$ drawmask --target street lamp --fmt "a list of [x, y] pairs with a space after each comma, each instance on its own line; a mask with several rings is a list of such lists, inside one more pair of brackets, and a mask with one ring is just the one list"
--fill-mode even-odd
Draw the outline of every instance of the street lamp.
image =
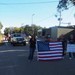
[[31, 23], [32, 27], [33, 33], [34, 35], [34, 26], [33, 19], [35, 14], [32, 14], [32, 25]]
[[35, 14], [32, 14], [32, 25], [33, 23], [33, 18]]

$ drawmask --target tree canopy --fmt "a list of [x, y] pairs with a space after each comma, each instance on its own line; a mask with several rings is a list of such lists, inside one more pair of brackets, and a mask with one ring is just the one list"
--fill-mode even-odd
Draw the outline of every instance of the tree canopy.
[[37, 35], [37, 31], [40, 29], [42, 29], [42, 27], [35, 25], [30, 25], [32, 26], [26, 25], [25, 26], [17, 27], [5, 28], [4, 30], [4, 34], [7, 35], [13, 33], [25, 33], [27, 35], [32, 35], [33, 33], [33, 28], [36, 36]]
[[75, 5], [75, 0], [59, 0], [59, 3], [57, 7], [59, 9], [68, 9], [68, 6], [72, 4], [73, 5]]

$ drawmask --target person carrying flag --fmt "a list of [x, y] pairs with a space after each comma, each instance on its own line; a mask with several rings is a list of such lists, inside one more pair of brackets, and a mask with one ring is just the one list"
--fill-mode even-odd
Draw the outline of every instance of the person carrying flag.
[[30, 50], [29, 51], [29, 55], [28, 59], [31, 61], [33, 60], [34, 53], [36, 48], [36, 39], [34, 35], [32, 35], [29, 41], [30, 47], [29, 45]]

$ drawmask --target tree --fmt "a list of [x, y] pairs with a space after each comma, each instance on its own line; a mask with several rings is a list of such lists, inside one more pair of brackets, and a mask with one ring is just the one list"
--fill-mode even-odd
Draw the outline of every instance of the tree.
[[30, 25], [32, 26], [26, 25], [21, 27], [24, 33], [26, 33], [26, 35], [32, 35], [33, 33], [34, 31], [36, 36], [37, 35], [37, 31], [40, 29], [42, 29], [42, 27], [35, 25]]
[[13, 32], [16, 33], [20, 33], [21, 32], [21, 28], [15, 27], [14, 28]]
[[4, 30], [4, 34], [6, 35], [14, 33], [21, 33], [22, 30], [23, 32], [23, 28], [19, 27], [6, 27]]
[[33, 27], [34, 31], [34, 34], [37, 35], [38, 30], [42, 29], [42, 27], [34, 25]]
[[1, 34], [1, 30], [3, 26], [1, 22], [0, 23], [0, 32]]
[[4, 34], [7, 35], [13, 33], [25, 33], [27, 35], [32, 35], [33, 33], [33, 28], [36, 36], [37, 35], [37, 31], [40, 29], [42, 29], [42, 27], [34, 25], [28, 26], [30, 25], [26, 25], [24, 26], [17, 28], [19, 27], [12, 27], [8, 28], [10, 27], [4, 29]]
[[4, 35], [8, 36], [8, 33], [10, 33], [10, 28], [5, 28], [4, 31]]
[[59, 0], [59, 3], [57, 7], [59, 9], [68, 9], [68, 7], [70, 4], [75, 5], [75, 0]]

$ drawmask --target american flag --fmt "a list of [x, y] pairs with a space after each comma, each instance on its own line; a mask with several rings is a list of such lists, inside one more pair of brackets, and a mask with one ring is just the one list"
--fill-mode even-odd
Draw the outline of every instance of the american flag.
[[37, 56], [38, 60], [49, 60], [62, 59], [62, 53], [63, 49], [62, 46], [62, 42], [48, 42], [38, 41], [37, 43], [38, 53], [37, 51]]

